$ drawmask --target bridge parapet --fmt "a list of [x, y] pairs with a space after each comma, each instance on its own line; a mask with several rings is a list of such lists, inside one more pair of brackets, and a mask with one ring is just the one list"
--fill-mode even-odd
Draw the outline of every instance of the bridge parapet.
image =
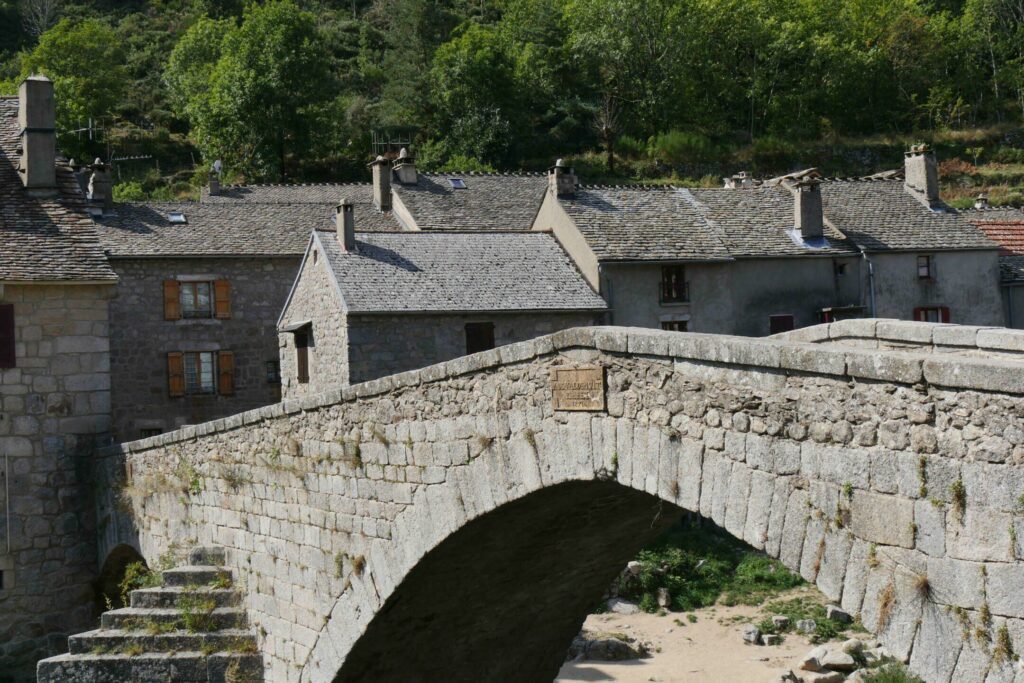
[[[532, 634], [520, 643], [531, 656], [485, 657], [493, 680], [530, 678], [523, 662], [539, 662], [537, 680], [558, 662], [590, 599], [657, 525], [642, 511], [635, 521], [607, 497], [609, 486], [697, 512], [793, 568], [851, 611], [929, 681], [1013, 680], [1014, 666], [996, 642], [1024, 652], [1024, 543], [1024, 468], [1024, 365], [1011, 358], [966, 357], [962, 354], [602, 327], [573, 329], [419, 370], [268, 407], [118, 447], [108, 462], [129, 472], [125, 490], [141, 553], [152, 560], [173, 545], [221, 545], [248, 590], [250, 620], [264, 629], [263, 650], [270, 680], [404, 680], [398, 671], [372, 669], [381, 661], [429, 672], [440, 650], [465, 641], [467, 673], [475, 634], [489, 635], [480, 615], [493, 609], [509, 632]], [[603, 369], [606, 409], [571, 413], [552, 409], [551, 371], [584, 365]], [[479, 565], [487, 581], [534, 582], [550, 594], [527, 593], [528, 604], [505, 604], [523, 591], [497, 590], [475, 574], [450, 582], [453, 569]], [[451, 595], [424, 604], [411, 586], [444, 586]], [[394, 642], [417, 644], [407, 653], [386, 650]], [[536, 604], [551, 604], [544, 620], [536, 620]], [[473, 611], [474, 598], [501, 603]], [[968, 626], [990, 643], [963, 638]], [[505, 545], [531, 554], [501, 556]], [[473, 536], [471, 530], [489, 522], [488, 534]], [[100, 517], [123, 514], [110, 503]], [[427, 628], [427, 615], [448, 628]], [[112, 532], [108, 544], [127, 540]], [[486, 543], [502, 537], [502, 549]]]

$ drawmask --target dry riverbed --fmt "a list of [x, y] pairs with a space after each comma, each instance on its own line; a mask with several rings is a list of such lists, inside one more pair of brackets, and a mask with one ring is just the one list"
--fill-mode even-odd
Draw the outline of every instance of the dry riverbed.
[[[785, 669], [796, 669], [800, 659], [812, 646], [807, 636], [789, 634], [779, 646], [750, 646], [743, 642], [743, 628], [767, 615], [764, 607], [719, 605], [690, 612], [695, 621], [685, 613], [669, 613], [664, 616], [642, 612], [630, 615], [607, 613], [588, 616], [584, 630], [599, 633], [623, 633], [640, 642], [649, 643], [653, 651], [647, 658], [624, 661], [588, 661], [566, 662], [555, 683], [572, 683], [586, 681], [616, 681], [624, 683], [682, 683], [718, 681], [740, 681], [752, 683], [770, 683]], [[824, 602], [824, 597], [813, 588], [803, 587], [780, 594], [777, 599], [801, 598]]]

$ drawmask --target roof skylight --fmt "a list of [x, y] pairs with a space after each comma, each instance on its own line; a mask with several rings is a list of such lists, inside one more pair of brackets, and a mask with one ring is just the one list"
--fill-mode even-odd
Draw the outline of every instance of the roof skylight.
[[467, 189], [467, 186], [463, 178], [448, 178], [449, 183], [453, 189]]
[[174, 212], [169, 212], [167, 217], [169, 222], [173, 224], [186, 224], [187, 220], [183, 212], [172, 211]]

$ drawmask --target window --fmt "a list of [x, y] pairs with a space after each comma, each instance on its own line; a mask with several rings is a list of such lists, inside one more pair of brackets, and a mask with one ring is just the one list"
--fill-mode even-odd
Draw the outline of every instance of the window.
[[4, 571], [0, 569], [0, 590], [4, 590]]
[[920, 307], [914, 309], [913, 319], [916, 321], [938, 323], [946, 323], [950, 322], [950, 311], [948, 307]]
[[673, 266], [663, 266], [662, 271], [660, 295], [660, 303], [680, 303], [689, 301], [688, 288], [688, 284], [685, 274], [685, 266], [679, 265]]
[[841, 263], [837, 263], [835, 266], [835, 275], [838, 277], [842, 277], [846, 275], [847, 271], [847, 264]]
[[181, 282], [180, 287], [180, 292], [179, 296], [183, 318], [208, 318], [213, 316], [213, 301], [211, 293], [211, 282]]
[[449, 178], [448, 181], [450, 185], [453, 189], [467, 189], [467, 186], [463, 178]]
[[168, 212], [168, 221], [173, 224], [186, 224], [187, 222], [186, 215], [182, 212]]
[[683, 332], [688, 330], [688, 321], [684, 320], [669, 320], [661, 322], [661, 330]]
[[773, 315], [769, 316], [770, 334], [777, 334], [793, 330], [795, 327], [795, 323], [794, 316], [790, 314], [784, 314], [780, 315]]
[[209, 318], [226, 319], [231, 318], [231, 306], [230, 285], [227, 280], [216, 280], [210, 281], [173, 279], [164, 281], [164, 312], [166, 320]]
[[495, 347], [494, 327], [494, 322], [474, 322], [465, 324], [466, 344], [466, 353], [471, 354], [492, 349]]
[[16, 352], [14, 306], [13, 304], [0, 304], [0, 369], [9, 368], [14, 368], [16, 365]]
[[934, 270], [931, 256], [924, 255], [924, 256], [917, 256], [917, 271], [919, 279], [932, 279], [934, 276]]
[[214, 363], [214, 354], [210, 352], [190, 352], [184, 354], [185, 394], [204, 394], [213, 393], [215, 388], [214, 383], [215, 372]]
[[266, 366], [266, 380], [268, 384], [280, 384], [281, 380], [280, 375], [280, 365], [279, 361], [267, 361]]
[[160, 435], [164, 431], [159, 428], [143, 428], [138, 431], [140, 431], [140, 438], [144, 439]]
[[296, 331], [294, 334], [294, 339], [296, 350], [296, 378], [299, 383], [308, 383], [309, 379], [309, 373], [308, 354], [310, 337], [308, 329]]

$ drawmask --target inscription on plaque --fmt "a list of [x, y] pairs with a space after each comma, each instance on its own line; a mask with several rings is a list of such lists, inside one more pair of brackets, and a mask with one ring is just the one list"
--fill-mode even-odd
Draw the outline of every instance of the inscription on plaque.
[[567, 411], [600, 411], [605, 409], [605, 396], [604, 369], [599, 367], [576, 367], [578, 368], [555, 369], [551, 371], [551, 383], [553, 406], [554, 410]]

